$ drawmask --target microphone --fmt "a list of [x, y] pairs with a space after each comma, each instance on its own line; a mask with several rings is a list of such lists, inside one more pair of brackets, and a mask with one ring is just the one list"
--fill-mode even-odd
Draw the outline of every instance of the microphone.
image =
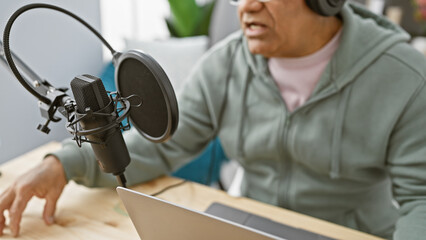
[[[159, 64], [150, 55], [138, 50], [132, 50], [122, 53], [115, 51], [107, 41], [97, 31], [81, 18], [62, 8], [52, 5], [39, 3], [26, 5], [17, 10], [9, 19], [3, 32], [3, 45], [0, 40], [0, 45], [3, 49], [0, 53], [0, 62], [7, 66], [26, 90], [39, 100], [39, 107], [43, 118], [47, 119], [46, 123], [38, 126], [39, 130], [47, 134], [51, 131], [48, 127], [50, 122], [57, 122], [61, 119], [55, 115], [59, 111], [67, 120], [66, 129], [73, 135], [78, 147], [83, 142], [90, 142], [98, 163], [102, 171], [115, 175], [119, 183], [125, 188], [126, 182], [124, 172], [130, 161], [129, 153], [120, 130], [130, 130], [130, 124], [122, 125], [122, 121], [127, 117], [139, 133], [151, 142], [158, 143], [167, 141], [174, 133], [177, 128], [179, 116], [176, 97], [172, 86], [166, 74]], [[73, 18], [82, 24], [98, 37], [111, 52], [115, 68], [115, 80], [118, 91], [108, 95], [100, 79], [90, 75], [80, 75], [72, 80], [71, 85], [75, 100], [66, 95], [67, 88], [56, 88], [36, 74], [11, 51], [9, 43], [10, 32], [13, 24], [18, 17], [25, 12], [37, 8], [45, 8], [61, 12]], [[21, 76], [20, 70], [26, 74]]]
[[76, 115], [83, 131], [97, 129], [102, 129], [97, 133], [90, 134], [86, 136], [91, 145], [99, 165], [102, 170], [107, 173], [111, 173], [116, 176], [118, 181], [122, 186], [126, 187], [126, 180], [124, 174], [125, 169], [130, 162], [130, 158], [128, 150], [123, 138], [119, 124], [109, 128], [107, 126], [116, 121], [117, 117], [113, 100], [109, 98], [100, 78], [85, 74], [75, 77], [71, 82], [71, 88], [75, 99], [76, 107]]

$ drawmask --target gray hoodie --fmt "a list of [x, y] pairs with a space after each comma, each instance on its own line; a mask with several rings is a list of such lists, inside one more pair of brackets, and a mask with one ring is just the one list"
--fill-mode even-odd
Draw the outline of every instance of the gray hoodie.
[[[410, 37], [396, 25], [357, 6], [346, 4], [341, 14], [343, 29], [340, 45], [308, 101], [293, 112], [289, 112], [267, 68], [267, 58], [249, 53], [244, 37], [239, 33], [234, 34], [208, 52], [190, 75], [178, 100], [180, 119], [178, 129], [170, 141], [162, 144], [151, 144], [133, 129], [124, 135], [133, 161], [125, 172], [130, 184], [142, 182], [173, 171], [191, 160], [200, 153], [210, 140], [218, 136], [228, 157], [239, 161], [245, 170], [242, 192], [245, 196], [333, 222], [383, 237], [399, 239], [424, 239], [426, 234], [426, 120], [425, 58], [406, 43]], [[112, 186], [116, 184], [114, 177], [101, 173], [88, 144], [79, 149], [73, 141], [66, 141], [62, 150], [54, 153], [62, 162], [68, 179], [89, 186]]]

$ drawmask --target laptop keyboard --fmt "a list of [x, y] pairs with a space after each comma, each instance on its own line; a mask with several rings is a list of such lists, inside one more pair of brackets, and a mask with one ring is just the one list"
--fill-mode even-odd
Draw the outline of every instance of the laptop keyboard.
[[279, 237], [289, 240], [335, 240], [335, 239], [307, 231], [302, 229], [296, 228], [280, 223], [271, 220], [267, 218], [262, 217], [237, 209], [218, 203], [213, 203], [205, 212], [211, 215], [236, 223], [270, 234]]

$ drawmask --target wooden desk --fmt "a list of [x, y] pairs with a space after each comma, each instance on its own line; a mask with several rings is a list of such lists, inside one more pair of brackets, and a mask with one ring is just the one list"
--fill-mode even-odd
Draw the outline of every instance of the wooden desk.
[[[90, 189], [70, 182], [66, 187], [58, 203], [56, 214], [56, 223], [51, 226], [46, 226], [41, 217], [45, 200], [34, 198], [29, 202], [22, 219], [20, 239], [41, 239], [45, 240], [54, 239], [71, 240], [80, 239], [88, 240], [93, 239], [139, 239], [137, 234], [119, 198], [114, 189]], [[232, 197], [223, 192], [195, 183], [185, 183], [185, 184], [169, 190], [158, 197], [183, 206], [203, 212], [211, 203], [216, 201], [263, 216], [282, 223], [339, 239], [357, 240], [362, 239], [366, 240], [381, 239], [376, 237], [331, 223], [249, 199]], [[40, 162], [45, 153], [60, 148], [60, 143], [50, 143], [19, 157], [0, 166], [1, 175], [0, 180], [0, 192], [4, 190], [21, 174]], [[132, 188], [138, 191], [149, 194], [182, 180], [169, 177], [164, 177]], [[8, 228], [6, 228], [4, 235], [1, 239], [13, 239]]]

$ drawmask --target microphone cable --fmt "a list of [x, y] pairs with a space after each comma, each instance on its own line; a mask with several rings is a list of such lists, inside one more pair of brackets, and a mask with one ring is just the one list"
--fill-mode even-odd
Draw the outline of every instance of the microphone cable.
[[40, 3], [35, 3], [24, 6], [17, 10], [9, 19], [6, 25], [3, 36], [3, 40], [4, 54], [11, 69], [13, 73], [18, 80], [24, 87], [24, 88], [41, 101], [46, 104], [51, 104], [51, 100], [45, 96], [39, 93], [31, 87], [29, 83], [22, 77], [14, 62], [11, 54], [9, 41], [11, 28], [16, 19], [23, 13], [29, 10], [39, 8], [45, 8], [55, 10], [63, 13], [75, 19], [86, 27], [100, 39], [103, 43], [110, 51], [113, 56], [117, 53], [105, 39], [101, 36], [102, 35], [81, 18], [69, 11], [59, 7], [53, 5]]
[[152, 194], [150, 194], [150, 196], [154, 196], [154, 197], [159, 195], [171, 189], [182, 185], [186, 183], [187, 182], [188, 182], [187, 180], [183, 180], [179, 182], [168, 186]]

